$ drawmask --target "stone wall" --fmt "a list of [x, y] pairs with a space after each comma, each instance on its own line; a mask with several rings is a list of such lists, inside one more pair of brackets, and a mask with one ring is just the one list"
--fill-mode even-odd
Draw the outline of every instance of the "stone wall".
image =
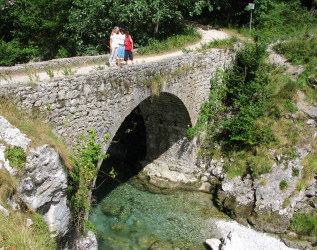
[[[148, 145], [148, 155], [152, 155], [152, 160], [158, 158], [166, 162], [175, 163], [173, 169], [178, 173], [183, 171], [188, 172], [188, 168], [194, 168], [196, 157], [195, 145], [186, 139], [186, 131], [188, 127], [195, 124], [198, 118], [202, 104], [208, 98], [212, 74], [219, 70], [223, 70], [233, 61], [234, 51], [230, 50], [213, 49], [202, 53], [192, 53], [152, 63], [114, 68], [85, 75], [79, 75], [50, 80], [46, 82], [42, 82], [35, 86], [12, 85], [0, 87], [0, 95], [12, 99], [19, 105], [28, 110], [39, 110], [45, 112], [50, 122], [54, 124], [57, 134], [64, 138], [69, 146], [74, 146], [78, 135], [90, 129], [96, 129], [98, 141], [102, 142], [105, 134], [110, 133], [110, 139], [103, 149], [105, 153], [113, 137], [126, 117], [139, 105], [146, 118]], [[183, 169], [175, 166], [183, 161]], [[164, 127], [164, 132], [160, 129]]]
[[84, 75], [65, 77], [61, 79], [55, 79], [41, 83], [36, 86], [16, 85], [0, 86], [0, 95], [14, 100], [25, 109], [36, 109], [47, 112], [49, 120], [55, 124], [57, 133], [67, 140], [68, 145], [72, 145], [76, 136], [87, 129], [96, 128], [101, 139], [108, 131], [112, 137], [127, 115], [144, 100], [152, 95], [151, 84], [151, 79], [158, 75], [163, 76], [164, 82], [159, 91], [172, 94], [179, 98], [183, 103], [188, 111], [192, 124], [196, 122], [202, 104], [208, 96], [211, 76], [217, 69], [222, 69], [232, 61], [233, 51], [215, 49], [204, 53], [192, 53], [158, 62], [112, 69]]

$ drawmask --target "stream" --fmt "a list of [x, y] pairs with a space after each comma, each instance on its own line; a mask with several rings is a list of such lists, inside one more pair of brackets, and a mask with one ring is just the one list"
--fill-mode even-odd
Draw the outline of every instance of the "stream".
[[227, 216], [220, 212], [214, 207], [211, 195], [206, 193], [189, 191], [176, 191], [169, 194], [164, 194], [152, 193], [144, 189], [141, 181], [135, 177], [116, 187], [104, 198], [96, 205], [90, 217], [90, 221], [96, 226], [99, 249], [103, 250], [148, 249], [206, 249], [203, 243], [208, 238], [215, 237], [213, 225], [208, 224], [208, 218], [230, 219]]

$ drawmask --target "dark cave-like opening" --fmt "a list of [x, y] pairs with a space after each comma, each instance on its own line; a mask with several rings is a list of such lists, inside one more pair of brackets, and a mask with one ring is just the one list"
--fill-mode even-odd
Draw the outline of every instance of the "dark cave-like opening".
[[[127, 181], [132, 177], [138, 174], [139, 171], [142, 170], [141, 162], [146, 158], [146, 135], [145, 124], [139, 107], [137, 107], [127, 116], [115, 135], [109, 147], [107, 153], [111, 156], [104, 160], [100, 168], [95, 186], [94, 195], [98, 204], [107, 194], [108, 194], [114, 189], [122, 183]], [[113, 168], [118, 174], [115, 179], [110, 177], [109, 173]]]

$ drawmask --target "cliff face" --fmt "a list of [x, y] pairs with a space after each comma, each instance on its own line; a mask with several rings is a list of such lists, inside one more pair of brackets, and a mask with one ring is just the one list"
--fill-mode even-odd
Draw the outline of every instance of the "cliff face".
[[[68, 184], [67, 171], [57, 150], [47, 144], [36, 147], [32, 147], [32, 141], [18, 129], [12, 126], [4, 117], [0, 117], [0, 170], [4, 169], [17, 180], [18, 186], [15, 196], [9, 196], [7, 200], [7, 204], [2, 204], [9, 208], [2, 211], [8, 216], [11, 210], [27, 210], [36, 212], [42, 214], [50, 232], [51, 237], [55, 237], [58, 241], [71, 232], [72, 228], [72, 217], [70, 208], [67, 201], [67, 188]], [[96, 239], [93, 233], [89, 232], [87, 237], [80, 237], [74, 240], [75, 244], [75, 248], [93, 249], [97, 249], [96, 244]], [[15, 148], [19, 148], [23, 150], [26, 156], [23, 163], [23, 169], [17, 168], [14, 163], [9, 160], [6, 153]], [[71, 247], [68, 243], [62, 242], [65, 248]]]
[[[255, 229], [271, 233], [284, 233], [289, 229], [291, 220], [295, 213], [312, 214], [316, 212], [317, 204], [317, 189], [316, 185], [317, 181], [317, 175], [315, 166], [316, 162], [309, 161], [316, 153], [317, 123], [316, 121], [317, 113], [315, 106], [308, 105], [304, 100], [303, 93], [298, 93], [299, 97], [297, 105], [298, 109], [298, 113], [286, 115], [286, 120], [294, 124], [298, 123], [299, 128], [298, 133], [300, 138], [297, 142], [291, 143], [294, 151], [290, 152], [285, 152], [284, 148], [273, 149], [269, 150], [268, 157], [270, 160], [269, 172], [265, 173], [255, 177], [251, 173], [240, 176], [233, 176], [228, 173], [228, 166], [235, 167], [238, 159], [220, 157], [200, 164], [206, 169], [201, 175], [201, 180], [205, 181], [215, 188], [210, 190], [215, 193], [215, 199], [220, 207], [233, 218], [243, 224], [252, 225]], [[256, 163], [261, 165], [261, 162]]]

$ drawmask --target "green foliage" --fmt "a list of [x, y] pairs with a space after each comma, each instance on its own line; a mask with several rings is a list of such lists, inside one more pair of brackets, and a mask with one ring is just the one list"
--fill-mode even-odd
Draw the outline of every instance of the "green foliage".
[[201, 51], [213, 48], [219, 48], [221, 49], [233, 47], [234, 44], [240, 40], [236, 37], [234, 36], [228, 39], [222, 39], [220, 40], [216, 39], [208, 43], [204, 44], [202, 44], [201, 48], [198, 49], [198, 51]]
[[259, 125], [256, 121], [263, 113], [267, 104], [267, 95], [266, 86], [268, 85], [269, 79], [267, 74], [263, 69], [262, 64], [265, 54], [265, 47], [258, 45], [246, 45], [245, 49], [237, 53], [236, 61], [232, 69], [228, 72], [228, 76], [225, 80], [228, 93], [224, 101], [227, 106], [231, 106], [231, 112], [233, 113], [233, 117], [224, 121], [223, 124], [223, 130], [220, 136], [226, 142], [232, 145], [238, 144], [246, 146], [249, 146], [268, 143], [273, 140], [273, 134], [269, 127]]
[[208, 102], [205, 102], [202, 106], [200, 115], [196, 124], [194, 127], [188, 129], [187, 133], [189, 137], [198, 136], [203, 136], [210, 144], [213, 139], [219, 132], [218, 126], [216, 123], [217, 119], [221, 114], [221, 113], [225, 112], [226, 108], [223, 104], [223, 100], [224, 100], [227, 94], [227, 88], [225, 84], [224, 80], [227, 76], [226, 72], [218, 71], [215, 76], [211, 80], [211, 90], [210, 90]]
[[102, 154], [102, 145], [95, 142], [96, 134], [96, 130], [89, 130], [89, 135], [81, 135], [78, 139], [78, 145], [80, 145], [76, 147], [77, 152], [77, 156], [73, 158], [74, 163], [74, 167], [73, 171], [69, 173], [70, 180], [69, 183], [69, 190], [71, 194], [70, 202], [73, 213], [74, 222], [75, 222], [77, 230], [84, 232], [86, 231], [85, 225], [85, 216], [89, 213], [91, 209], [90, 192], [92, 188], [94, 183], [93, 183], [97, 175], [98, 171], [97, 163], [102, 160], [108, 157], [108, 155]]
[[227, 174], [227, 178], [232, 178], [236, 176], [244, 176], [248, 173], [250, 173], [254, 178], [258, 178], [263, 174], [269, 173], [271, 170], [273, 163], [271, 159], [265, 154], [263, 154], [253, 155], [248, 152], [242, 151], [236, 151], [229, 153], [228, 157], [232, 160], [226, 164], [225, 163], [224, 169]]
[[62, 74], [65, 76], [67, 76], [74, 75], [76, 72], [76, 70], [73, 70], [71, 66], [67, 65], [63, 66], [62, 70]]
[[88, 220], [84, 220], [84, 228], [85, 232], [84, 230], [85, 235], [88, 231], [91, 231], [95, 233], [97, 233], [96, 229], [93, 223]]
[[301, 4], [300, 0], [288, 1], [262, 0], [255, 0], [256, 8], [254, 13], [255, 21], [255, 28], [253, 34], [258, 41], [264, 41], [268, 42], [277, 40], [278, 39], [283, 39], [288, 38], [291, 36], [297, 36], [300, 34], [305, 32], [309, 27], [313, 26], [316, 21], [315, 17]]
[[39, 233], [44, 234], [49, 232], [48, 226], [47, 225], [42, 215], [37, 213], [36, 213], [32, 216], [32, 220], [33, 222], [32, 227], [36, 229], [38, 232]]
[[26, 162], [26, 154], [22, 148], [20, 147], [8, 147], [10, 148], [6, 149], [5, 153], [4, 153], [6, 158], [10, 161], [10, 165], [13, 167], [19, 168], [20, 169], [24, 169]]
[[288, 186], [288, 184], [286, 180], [282, 180], [279, 185], [280, 190], [283, 190], [287, 188]]
[[39, 55], [39, 52], [37, 46], [30, 44], [29, 46], [25, 47], [25, 45], [17, 39], [15, 39], [8, 42], [4, 41], [5, 40], [0, 41], [0, 65], [7, 66], [13, 65], [14, 64], [18, 62], [25, 62], [29, 60], [34, 57]]
[[[182, 1], [146, 0], [137, 1], [115, 0], [97, 0], [93, 1], [87, 0], [17, 0], [0, 7], [0, 65], [11, 65], [15, 63], [26, 62], [36, 57], [43, 60], [79, 55], [93, 55], [104, 53], [108, 48], [109, 36], [112, 28], [116, 25], [128, 29], [132, 35], [136, 46], [144, 46], [152, 39], [163, 40], [172, 35], [181, 34], [184, 26], [183, 20], [189, 10], [193, 11], [197, 1], [189, 0]], [[179, 37], [177, 41], [182, 41], [184, 37]]]
[[165, 40], [159, 41], [161, 40], [151, 39], [149, 40], [147, 45], [146, 46], [142, 46], [138, 49], [138, 53], [142, 55], [155, 54], [163, 53], [164, 52], [179, 49], [183, 47], [188, 44], [193, 43], [200, 39], [201, 37], [200, 33], [199, 33], [192, 27], [187, 26], [189, 27], [185, 27], [181, 33], [169, 37]]
[[44, 69], [47, 74], [50, 78], [53, 78], [54, 76], [54, 72], [53, 68], [49, 66], [45, 66]]
[[285, 99], [284, 105], [287, 111], [291, 113], [295, 113], [299, 110], [298, 109], [295, 104], [291, 101], [287, 99], [286, 101]]
[[307, 33], [301, 36], [286, 42], [278, 43], [274, 48], [277, 52], [284, 55], [285, 56], [294, 64], [308, 65], [313, 63], [317, 63], [316, 59], [317, 57], [317, 29], [315, 30], [308, 30]]
[[48, 59], [54, 57], [60, 45], [67, 42], [67, 38], [63, 33], [64, 26], [67, 21], [69, 8], [71, 0], [42, 0], [38, 1], [30, 0], [18, 0], [9, 4], [4, 8], [0, 8], [0, 36], [3, 41], [14, 47], [15, 55], [0, 55], [0, 61], [7, 60], [7, 65], [11, 64], [14, 62], [25, 62], [35, 57], [40, 57], [40, 59]]
[[269, 155], [260, 155], [262, 154], [250, 157], [249, 161], [248, 161], [252, 176], [255, 178], [259, 178], [262, 174], [265, 174], [270, 172], [272, 168], [273, 162], [268, 156]]
[[317, 236], [317, 218], [316, 214], [295, 214], [292, 219], [290, 227], [291, 229], [292, 230], [298, 234], [306, 236], [308, 235], [311, 236]]

